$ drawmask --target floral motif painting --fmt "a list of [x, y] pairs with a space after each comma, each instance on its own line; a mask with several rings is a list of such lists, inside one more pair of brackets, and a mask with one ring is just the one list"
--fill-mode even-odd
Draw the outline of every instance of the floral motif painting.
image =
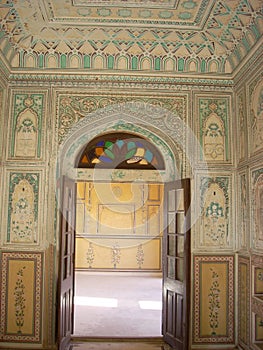
[[203, 208], [203, 212], [200, 223], [200, 246], [228, 247], [230, 243], [229, 231], [230, 223], [230, 177], [221, 177], [217, 176], [213, 177], [209, 177], [201, 176], [200, 180], [201, 194], [201, 207]]
[[2, 273], [1, 284], [1, 325], [0, 327], [3, 341], [38, 343], [41, 341], [41, 306], [42, 284], [42, 253], [20, 252], [3, 252], [1, 258]]
[[39, 173], [10, 173], [9, 197], [7, 238], [7, 242], [16, 243], [36, 243], [37, 241], [38, 209], [39, 185]]
[[213, 343], [234, 343], [234, 269], [234, 257], [229, 255], [223, 256], [194, 256], [194, 303], [193, 338], [194, 343], [202, 344]]

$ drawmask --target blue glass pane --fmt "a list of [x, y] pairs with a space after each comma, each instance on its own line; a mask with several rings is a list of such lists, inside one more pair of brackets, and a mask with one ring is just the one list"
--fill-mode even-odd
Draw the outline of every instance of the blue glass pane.
[[97, 144], [97, 146], [104, 146], [104, 141], [102, 140], [103, 141], [99, 141]]
[[144, 148], [143, 144], [142, 143], [137, 141], [136, 144], [138, 148]]
[[128, 142], [127, 146], [128, 150], [130, 150], [134, 148], [136, 148], [136, 146], [135, 142]]
[[103, 162], [111, 163], [112, 161], [113, 160], [109, 158], [104, 156], [100, 156], [99, 159]]
[[124, 144], [124, 141], [120, 140], [117, 140], [116, 142], [117, 146], [121, 149], [121, 148]]
[[146, 151], [144, 157], [149, 163], [152, 161], [153, 155], [151, 151], [147, 150]]

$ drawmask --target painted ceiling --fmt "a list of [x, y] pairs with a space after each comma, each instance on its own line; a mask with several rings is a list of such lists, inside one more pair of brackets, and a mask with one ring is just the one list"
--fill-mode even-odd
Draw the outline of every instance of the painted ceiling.
[[241, 64], [246, 56], [262, 42], [263, 22], [263, 0], [257, 0], [93, 0], [0, 0], [0, 50], [12, 69], [57, 69], [132, 70], [180, 72], [230, 73]]

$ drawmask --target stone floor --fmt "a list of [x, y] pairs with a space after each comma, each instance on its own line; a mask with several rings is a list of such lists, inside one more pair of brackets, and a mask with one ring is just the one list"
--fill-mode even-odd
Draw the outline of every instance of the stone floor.
[[128, 341], [126, 338], [121, 341], [106, 341], [104, 342], [100, 341], [76, 343], [73, 342], [69, 350], [170, 350], [170, 347], [163, 343], [161, 339], [152, 340], [143, 340], [145, 341], [133, 340]]
[[[68, 350], [172, 350], [169, 346], [163, 343], [161, 335], [161, 311], [158, 305], [160, 305], [162, 293], [161, 289], [162, 285], [161, 275], [125, 273], [98, 273], [76, 272], [75, 307], [75, 311], [74, 315], [75, 325], [73, 340]], [[202, 350], [207, 350], [213, 348], [206, 344]], [[141, 302], [145, 302], [146, 308], [142, 308]], [[227, 348], [233, 350], [233, 347]]]
[[74, 336], [88, 337], [127, 338], [136, 338], [161, 337], [162, 288], [162, 281], [161, 274], [137, 273], [120, 273], [122, 272], [106, 273], [88, 272], [78, 271], [76, 274], [74, 312]]
[[[94, 341], [78, 343], [79, 342], [73, 342], [68, 350], [173, 350], [169, 345], [163, 343], [161, 338], [156, 340], [144, 339], [143, 341], [135, 340], [135, 339], [128, 341], [125, 339], [117, 341]], [[207, 350], [211, 349], [222, 350], [236, 350], [239, 348], [231, 347], [219, 348], [215, 348], [214, 344], [212, 345], [206, 344], [203, 348], [199, 348], [199, 350]]]

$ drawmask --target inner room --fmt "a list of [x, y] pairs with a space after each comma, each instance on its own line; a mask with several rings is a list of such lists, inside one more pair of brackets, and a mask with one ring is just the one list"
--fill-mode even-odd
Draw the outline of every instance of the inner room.
[[163, 184], [133, 183], [107, 183], [77, 182], [75, 257], [75, 286], [74, 309], [74, 336], [97, 337], [161, 337], [162, 291], [162, 268], [161, 264], [162, 246]]

